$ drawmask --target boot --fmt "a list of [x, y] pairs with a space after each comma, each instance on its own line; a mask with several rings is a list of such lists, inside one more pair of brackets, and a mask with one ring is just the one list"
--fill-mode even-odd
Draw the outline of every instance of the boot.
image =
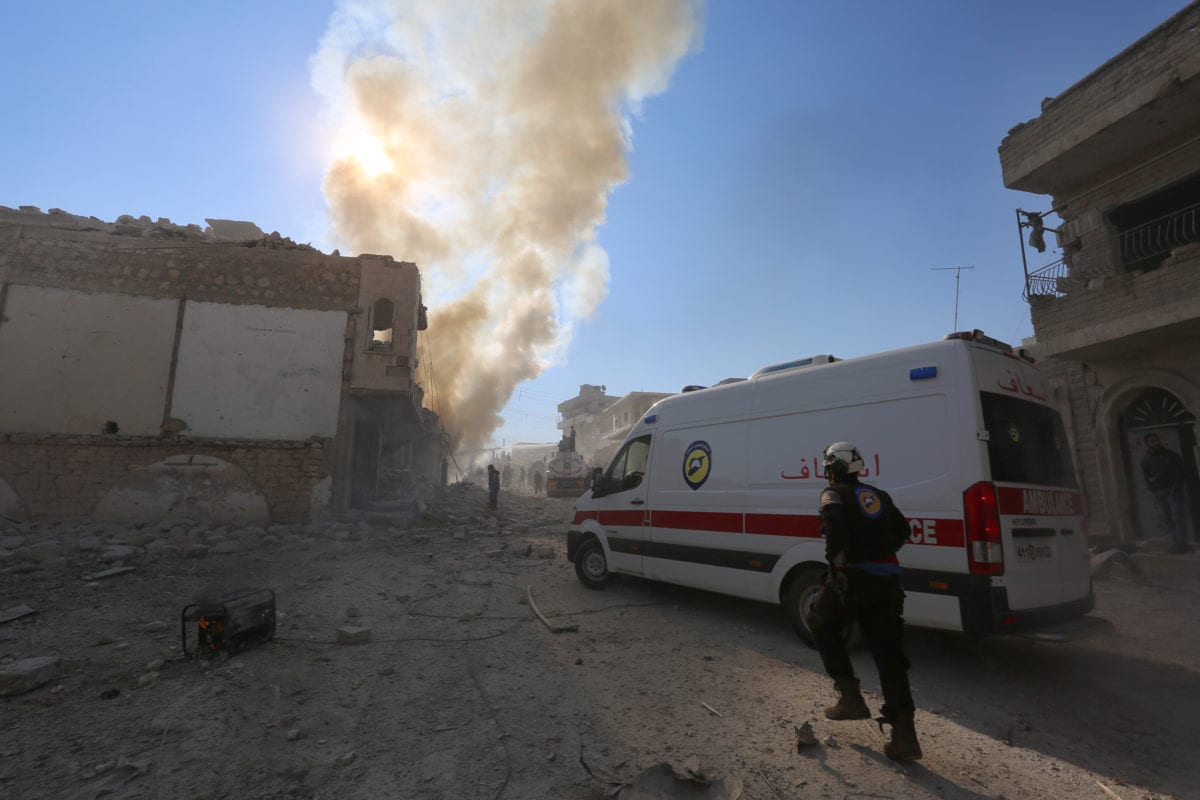
[[858, 680], [853, 678], [840, 678], [835, 680], [835, 688], [839, 696], [837, 703], [825, 709], [824, 713], [827, 718], [833, 720], [846, 720], [869, 719], [871, 714], [861, 693]]
[[889, 759], [900, 762], [920, 759], [923, 754], [915, 730], [913, 711], [893, 713], [890, 720], [892, 727], [890, 741], [885, 744], [884, 753]]

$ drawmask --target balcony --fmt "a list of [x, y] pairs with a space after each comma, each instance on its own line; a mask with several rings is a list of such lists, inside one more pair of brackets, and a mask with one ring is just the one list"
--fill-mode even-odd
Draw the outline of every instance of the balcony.
[[1134, 226], [1067, 253], [1047, 265], [1026, 271], [1025, 297], [1030, 304], [1035, 331], [1046, 355], [1086, 360], [1132, 353], [1140, 349], [1154, 348], [1181, 335], [1200, 336], [1200, 309], [1195, 300], [1195, 283], [1200, 264], [1200, 204], [1195, 204]]
[[[1073, 252], [1066, 252], [1061, 258], [1031, 271], [1026, 267], [1025, 299], [1030, 302], [1039, 297], [1062, 297], [1070, 292], [1073, 283], [1078, 286], [1088, 279], [1119, 271], [1135, 273], [1148, 272], [1159, 268], [1176, 251], [1200, 242], [1200, 202], [1119, 232], [1107, 240]], [[1029, 227], [1027, 223], [1021, 223], [1023, 229]]]

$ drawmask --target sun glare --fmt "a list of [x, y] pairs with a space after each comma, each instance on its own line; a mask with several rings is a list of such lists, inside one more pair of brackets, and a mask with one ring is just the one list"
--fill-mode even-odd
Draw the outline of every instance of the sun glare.
[[382, 142], [376, 137], [369, 135], [362, 135], [354, 139], [347, 148], [347, 155], [356, 161], [367, 176], [372, 179], [393, 170], [394, 166]]

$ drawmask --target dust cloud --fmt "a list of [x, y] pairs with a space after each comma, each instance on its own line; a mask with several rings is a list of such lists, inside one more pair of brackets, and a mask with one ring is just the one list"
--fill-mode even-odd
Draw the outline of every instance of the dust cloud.
[[428, 405], [440, 414], [457, 450], [481, 448], [503, 421], [499, 413], [518, 384], [533, 378], [564, 353], [577, 323], [591, 315], [607, 294], [608, 258], [596, 239], [610, 191], [627, 177], [626, 155], [631, 143], [631, 121], [645, 98], [665, 90], [676, 65], [700, 40], [703, 10], [699, 0], [341, 0], [312, 63], [313, 85], [328, 103], [338, 148], [324, 183], [336, 239], [352, 252], [389, 254], [419, 264], [430, 311], [429, 330], [422, 334], [420, 375]]

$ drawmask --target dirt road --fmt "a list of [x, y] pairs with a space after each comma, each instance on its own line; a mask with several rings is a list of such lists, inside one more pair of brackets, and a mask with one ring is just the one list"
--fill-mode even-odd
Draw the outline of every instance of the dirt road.
[[[619, 580], [600, 593], [582, 588], [565, 558], [566, 502], [504, 495], [499, 520], [486, 515], [484, 491], [470, 487], [446, 501], [458, 518], [419, 530], [356, 527], [336, 538], [316, 529], [277, 532], [271, 544], [201, 558], [129, 556], [134, 572], [92, 582], [80, 578], [100, 567], [84, 552], [53, 569], [0, 574], [0, 609], [26, 603], [38, 613], [0, 626], [0, 666], [30, 657], [59, 656], [64, 661], [50, 683], [0, 702], [0, 796], [7, 798], [511, 798], [603, 798], [609, 786], [589, 776], [581, 763], [631, 779], [648, 766], [695, 756], [706, 774], [740, 779], [744, 798], [1123, 798], [1200, 798], [1200, 636], [1195, 625], [1200, 596], [1114, 580], [1097, 584], [1098, 614], [1113, 621], [1113, 631], [1078, 644], [1052, 645], [1016, 639], [977, 640], [911, 629], [908, 638], [925, 760], [902, 768], [881, 756], [883, 737], [871, 722], [832, 723], [819, 714], [832, 695], [815, 653], [802, 645], [774, 607], [635, 580]], [[198, 595], [239, 587], [271, 587], [277, 592], [280, 617], [276, 641], [230, 658], [200, 661], [179, 659], [178, 610]], [[873, 708], [879, 703], [877, 678], [865, 652], [854, 657]], [[808, 720], [822, 743], [797, 754], [792, 728]], [[345, 624], [371, 628], [370, 642], [338, 645], [335, 631]], [[577, 632], [551, 633], [523, 599], [528, 586], [540, 610], [557, 625], [577, 624]]]

